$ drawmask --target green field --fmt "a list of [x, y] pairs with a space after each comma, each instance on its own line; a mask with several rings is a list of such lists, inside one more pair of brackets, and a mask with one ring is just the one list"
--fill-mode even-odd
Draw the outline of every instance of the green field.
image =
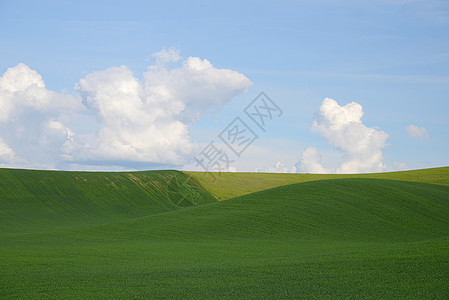
[[210, 176], [214, 173], [200, 172], [184, 172], [196, 180], [219, 200], [224, 200], [251, 193], [267, 189], [289, 184], [319, 180], [347, 178], [362, 178], [385, 179], [419, 182], [449, 186], [449, 167], [436, 168], [408, 171], [362, 174], [310, 174], [278, 173], [262, 173], [224, 172]]
[[[416, 298], [449, 299], [449, 167], [416, 171], [347, 176], [243, 173], [225, 174], [214, 183], [207, 181], [207, 174], [171, 171], [108, 173], [0, 170], [0, 298], [78, 298], [148, 299], [153, 298], [184, 299], [237, 298], [241, 299], [354, 298]], [[208, 191], [223, 200], [231, 194], [242, 196], [219, 202]]]

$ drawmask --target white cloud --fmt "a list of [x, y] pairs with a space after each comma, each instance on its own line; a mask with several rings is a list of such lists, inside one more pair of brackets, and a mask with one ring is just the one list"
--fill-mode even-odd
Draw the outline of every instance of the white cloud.
[[406, 127], [406, 129], [409, 135], [413, 138], [426, 138], [428, 137], [428, 133], [426, 129], [423, 127], [419, 127], [414, 125], [410, 125]]
[[296, 165], [296, 169], [307, 173], [329, 173], [332, 171], [322, 166], [321, 161], [321, 157], [319, 153], [317, 148], [313, 147], [307, 147], [301, 154], [300, 158], [297, 164]]
[[203, 113], [213, 108], [219, 109], [236, 95], [248, 89], [252, 84], [250, 80], [240, 73], [230, 70], [214, 68], [210, 62], [196, 57], [188, 57], [181, 66], [168, 70], [164, 62], [179, 60], [178, 52], [172, 50], [168, 51], [164, 50], [156, 54], [158, 61], [144, 73], [144, 79], [141, 83], [126, 66], [110, 68], [104, 71], [92, 73], [80, 80], [76, 87], [80, 92], [88, 107], [96, 111], [99, 118], [100, 128], [96, 135], [94, 142], [88, 143], [88, 146], [80, 148], [79, 157], [83, 159], [130, 161], [178, 165], [185, 162], [193, 147], [189, 134], [188, 125], [200, 119]]
[[218, 111], [235, 96], [245, 91], [252, 85], [251, 81], [242, 74], [229, 69], [215, 69], [207, 59], [201, 59], [197, 57], [188, 57], [179, 68], [169, 70], [163, 65], [159, 64], [149, 67], [148, 72], [144, 73], [144, 89], [147, 100], [161, 107], [161, 114], [167, 109], [179, 115], [180, 120], [187, 123], [191, 123], [199, 120], [205, 112], [212, 110]]
[[14, 158], [15, 154], [13, 150], [0, 138], [0, 162], [11, 162]]
[[21, 63], [14, 67], [9, 68], [0, 78], [0, 129], [2, 166], [27, 167], [36, 167], [55, 168], [58, 162], [62, 145], [66, 142], [68, 129], [64, 124], [70, 116], [84, 110], [80, 99], [73, 96], [57, 93], [46, 89], [45, 84], [40, 74]]
[[283, 163], [279, 161], [271, 167], [266, 170], [265, 171], [265, 172], [274, 173], [295, 173], [296, 171], [296, 167], [291, 168], [287, 166]]
[[328, 172], [345, 173], [376, 172], [385, 170], [385, 166], [382, 161], [382, 148], [386, 145], [386, 141], [388, 134], [382, 131], [367, 127], [362, 123], [361, 119], [364, 113], [361, 105], [355, 102], [352, 102], [344, 106], [340, 106], [335, 100], [328, 98], [323, 100], [319, 113], [314, 119], [312, 127], [312, 131], [320, 133], [327, 139], [328, 143], [343, 153], [343, 159], [336, 170], [328, 170], [320, 165], [318, 150], [308, 148], [303, 153], [299, 163], [300, 171], [307, 172]]
[[[189, 132], [189, 126], [210, 110], [219, 110], [236, 95], [245, 91], [252, 85], [251, 81], [242, 74], [232, 70], [215, 68], [208, 60], [192, 57], [182, 60], [177, 49], [164, 49], [154, 55], [156, 62], [143, 75], [143, 80], [139, 80], [130, 69], [124, 66], [110, 68], [106, 70], [92, 73], [83, 78], [74, 86], [80, 96], [67, 95], [48, 90], [40, 74], [23, 63], [8, 69], [0, 78], [0, 162], [2, 166], [52, 168], [61, 168], [70, 169], [81, 165], [92, 166], [128, 166], [133, 163], [143, 163], [162, 165], [178, 165], [184, 163], [189, 156], [193, 146]], [[72, 125], [82, 131], [73, 130]]]
[[21, 63], [16, 66], [8, 69], [0, 79], [0, 122], [2, 123], [19, 121], [27, 112], [34, 111], [44, 114], [63, 115], [65, 110], [70, 112], [79, 111], [82, 107], [78, 99], [71, 96], [56, 93], [47, 89], [41, 75], [24, 64]]
[[74, 157], [83, 160], [100, 160], [107, 161], [111, 160], [168, 163], [179, 163], [182, 156], [190, 152], [191, 146], [187, 126], [173, 118], [174, 114], [179, 113], [180, 109], [175, 109], [162, 105], [155, 104], [147, 100], [142, 84], [126, 66], [109, 68], [104, 71], [92, 73], [80, 80], [76, 87], [80, 92], [88, 108], [95, 112], [99, 121], [99, 129], [93, 141], [76, 141], [82, 146], [78, 146], [79, 153]]
[[167, 51], [164, 47], [162, 50], [158, 52], [153, 54], [152, 56], [156, 58], [156, 63], [161, 63], [163, 64], [169, 62], [176, 62], [180, 60], [181, 58], [179, 49], [171, 48], [170, 47]]

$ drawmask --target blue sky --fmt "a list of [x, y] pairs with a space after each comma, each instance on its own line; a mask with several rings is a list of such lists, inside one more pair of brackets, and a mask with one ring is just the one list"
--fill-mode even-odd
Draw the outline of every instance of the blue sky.
[[[0, 0], [0, 73], [4, 81], [0, 85], [0, 102], [4, 111], [0, 118], [0, 165], [4, 167], [104, 170], [171, 168], [201, 169], [194, 159], [212, 141], [233, 160], [228, 170], [284, 172], [363, 172], [421, 168], [448, 165], [449, 141], [449, 1], [443, 1], [195, 1], [8, 1]], [[272, 118], [264, 132], [255, 127], [258, 138], [237, 158], [217, 136], [237, 115], [253, 127], [243, 110], [262, 90], [283, 110], [282, 116]], [[126, 93], [113, 94], [103, 86], [126, 86]], [[11, 86], [24, 78], [37, 88]]]

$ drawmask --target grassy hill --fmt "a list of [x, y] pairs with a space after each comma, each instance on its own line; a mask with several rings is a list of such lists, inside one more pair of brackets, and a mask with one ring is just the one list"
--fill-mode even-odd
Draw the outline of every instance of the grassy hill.
[[[190, 186], [198, 187], [194, 181], [172, 180], [175, 171], [141, 173], [159, 179], [168, 187], [165, 197], [158, 198], [152, 194], [162, 194], [161, 190], [148, 192], [146, 200], [152, 204], [147, 207], [144, 201], [124, 199], [124, 195], [117, 197], [103, 197], [101, 201], [108, 209], [103, 216], [101, 224], [85, 215], [86, 223], [71, 220], [66, 201], [66, 195], [52, 202], [54, 210], [61, 202], [60, 217], [67, 224], [61, 227], [40, 215], [38, 224], [45, 223], [32, 230], [23, 225], [28, 230], [14, 230], [4, 218], [0, 231], [0, 298], [130, 298], [137, 299], [160, 298], [187, 298], [196, 299], [225, 298], [277, 299], [288, 298], [421, 298], [448, 299], [449, 292], [449, 187], [444, 185], [381, 179], [352, 178], [312, 181], [283, 186], [253, 193], [225, 201], [216, 202], [205, 194], [203, 204], [187, 205], [188, 198]], [[16, 209], [15, 224], [28, 223], [36, 206], [25, 204], [41, 197], [22, 199], [22, 209]], [[89, 211], [93, 207], [92, 200], [84, 199], [74, 211]], [[106, 173], [88, 173], [86, 179], [107, 184], [100, 177]], [[133, 206], [136, 202], [145, 210], [133, 209], [125, 216], [120, 213], [125, 205]], [[133, 181], [126, 179], [128, 173], [110, 173], [120, 178], [125, 186], [134, 185]], [[10, 203], [5, 198], [2, 180], [1, 203]], [[26, 195], [23, 191], [7, 189], [8, 193]], [[62, 172], [64, 176], [76, 179], [77, 174]], [[113, 203], [118, 201], [120, 209], [115, 210]], [[17, 175], [17, 180], [24, 182], [23, 176]], [[92, 188], [100, 188], [96, 183]], [[56, 189], [51, 185], [48, 190]]]
[[303, 182], [332, 179], [349, 178], [368, 178], [398, 180], [436, 184], [449, 186], [449, 167], [442, 167], [440, 168], [435, 168], [418, 170], [380, 173], [354, 174], [316, 174], [272, 173], [256, 173], [234, 172], [228, 172], [216, 173], [211, 177], [211, 173], [187, 171], [185, 173], [191, 176], [215, 196], [218, 200], [224, 200], [255, 192], [284, 185]]
[[202, 204], [216, 200], [195, 182], [179, 171], [117, 172], [70, 172], [0, 169], [0, 231], [9, 233], [30, 232], [67, 228], [122, 221], [173, 210], [186, 206]]

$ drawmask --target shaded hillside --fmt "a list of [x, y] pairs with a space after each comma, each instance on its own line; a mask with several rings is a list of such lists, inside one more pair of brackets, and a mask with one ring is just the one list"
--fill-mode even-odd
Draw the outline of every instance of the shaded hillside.
[[182, 173], [177, 171], [119, 172], [71, 172], [24, 170], [0, 169], [0, 227], [3, 232], [24, 232], [46, 230], [60, 230], [61, 228], [83, 226], [121, 221], [173, 210], [192, 205], [204, 204], [216, 200], [192, 180]]

